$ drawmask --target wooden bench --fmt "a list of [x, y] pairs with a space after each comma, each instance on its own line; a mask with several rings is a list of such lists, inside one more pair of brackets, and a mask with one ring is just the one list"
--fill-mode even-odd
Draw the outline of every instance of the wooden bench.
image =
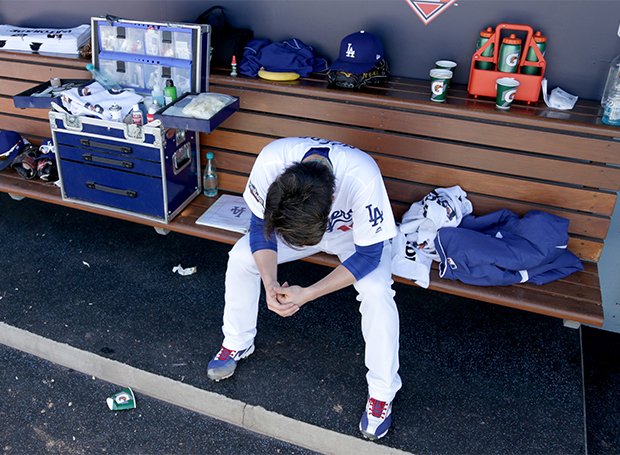
[[[201, 135], [202, 155], [208, 150], [215, 152], [221, 190], [235, 194], [242, 192], [255, 158], [263, 146], [276, 138], [291, 136], [317, 136], [352, 144], [370, 153], [381, 168], [397, 220], [415, 202], [437, 187], [461, 186], [468, 193], [477, 215], [503, 208], [522, 214], [536, 208], [570, 219], [570, 249], [584, 261], [585, 271], [543, 286], [523, 284], [506, 287], [478, 287], [441, 279], [434, 268], [429, 289], [596, 326], [604, 324], [597, 262], [600, 258], [620, 184], [620, 130], [600, 124], [598, 103], [581, 102], [569, 113], [549, 110], [543, 105], [515, 106], [508, 112], [495, 110], [493, 101], [471, 99], [462, 87], [451, 87], [447, 104], [430, 103], [428, 82], [394, 77], [387, 84], [357, 92], [328, 88], [323, 78], [308, 78], [292, 83], [276, 83], [250, 78], [228, 76], [224, 71], [213, 71], [210, 91], [239, 96], [242, 108], [211, 135]], [[21, 54], [0, 53], [0, 129], [16, 130], [34, 142], [50, 136], [46, 110], [14, 108], [11, 96], [53, 76], [64, 78], [88, 78], [83, 61]], [[168, 225], [90, 207], [78, 207], [61, 199], [59, 190], [52, 185], [21, 180], [10, 170], [0, 173], [0, 190], [16, 197], [28, 197], [153, 226], [161, 232], [172, 231], [232, 244], [239, 234], [195, 225], [195, 219], [213, 202], [201, 195]], [[337, 259], [327, 255], [315, 255], [309, 261], [331, 266], [337, 265]], [[396, 277], [399, 282], [412, 282]]]

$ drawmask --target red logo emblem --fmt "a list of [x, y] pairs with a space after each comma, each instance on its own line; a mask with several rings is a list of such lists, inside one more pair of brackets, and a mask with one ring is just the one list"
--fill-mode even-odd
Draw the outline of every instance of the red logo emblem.
[[424, 23], [426, 26], [429, 23], [442, 13], [452, 4], [456, 2], [456, 0], [426, 0], [422, 1], [406, 0], [405, 1]]

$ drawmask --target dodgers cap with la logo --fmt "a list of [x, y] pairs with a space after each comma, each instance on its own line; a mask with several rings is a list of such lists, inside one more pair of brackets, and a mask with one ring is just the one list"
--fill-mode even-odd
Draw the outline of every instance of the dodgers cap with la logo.
[[337, 58], [330, 67], [330, 70], [342, 71], [360, 74], [370, 71], [376, 63], [384, 58], [384, 49], [381, 40], [376, 36], [363, 30], [346, 36], [341, 42], [338, 60]]

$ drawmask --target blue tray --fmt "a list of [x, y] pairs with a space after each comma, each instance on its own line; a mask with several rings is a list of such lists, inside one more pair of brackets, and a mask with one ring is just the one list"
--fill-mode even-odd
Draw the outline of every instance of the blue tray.
[[[51, 83], [48, 81], [32, 88], [13, 96], [13, 102], [15, 107], [20, 108], [42, 108], [49, 109], [51, 106], [51, 102], [54, 101], [61, 104], [59, 99], [61, 95], [61, 92], [55, 91], [53, 93], [43, 94], [51, 88]], [[62, 79], [61, 82], [67, 89], [84, 85], [91, 82], [90, 80], [80, 79]]]
[[[174, 102], [162, 108], [154, 115], [155, 119], [160, 119], [166, 128], [175, 128], [209, 133], [215, 129], [239, 109], [239, 98], [227, 95], [210, 92], [208, 93], [199, 94], [189, 93], [184, 95]], [[224, 103], [223, 107], [207, 119], [189, 116], [182, 113], [182, 109], [195, 99], [198, 95], [212, 97], [220, 102]]]

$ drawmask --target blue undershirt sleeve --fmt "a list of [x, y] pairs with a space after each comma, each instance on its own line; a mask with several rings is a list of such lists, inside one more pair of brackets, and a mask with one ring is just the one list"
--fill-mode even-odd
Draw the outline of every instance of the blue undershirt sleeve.
[[369, 273], [376, 269], [380, 262], [383, 248], [383, 241], [372, 245], [364, 246], [355, 245], [355, 253], [341, 264], [350, 271], [358, 281]]
[[253, 214], [252, 213], [249, 232], [250, 236], [249, 240], [252, 253], [253, 253], [259, 250], [270, 249], [277, 252], [277, 244], [275, 234], [272, 234], [270, 238], [266, 238], [264, 232], [264, 220]]

